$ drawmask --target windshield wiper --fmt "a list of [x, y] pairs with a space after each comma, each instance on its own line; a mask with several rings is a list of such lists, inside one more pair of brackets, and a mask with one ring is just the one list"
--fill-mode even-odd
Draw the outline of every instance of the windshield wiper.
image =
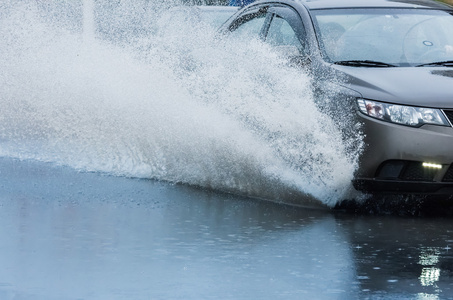
[[440, 66], [453, 67], [453, 60], [448, 60], [450, 61], [443, 61], [428, 63], [426, 63], [422, 64], [416, 66], [418, 67], [433, 66]]
[[348, 66], [361, 67], [396, 67], [396, 65], [391, 64], [383, 62], [376, 61], [370, 60], [349, 60], [345, 61], [338, 61], [333, 63], [335, 64]]

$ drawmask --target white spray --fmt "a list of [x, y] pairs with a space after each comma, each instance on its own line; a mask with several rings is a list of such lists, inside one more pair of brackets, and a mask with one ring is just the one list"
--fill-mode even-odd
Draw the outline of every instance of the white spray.
[[[46, 161], [86, 171], [104, 172], [114, 175], [158, 179], [303, 205], [316, 203], [331, 206], [346, 197], [355, 168], [358, 153], [346, 153], [345, 144], [335, 122], [319, 111], [314, 103], [309, 76], [302, 71], [286, 66], [283, 60], [259, 41], [238, 42], [217, 39], [214, 30], [199, 23], [165, 24], [154, 23], [140, 32], [135, 21], [118, 23], [112, 31], [113, 20], [92, 22], [89, 12], [84, 19], [76, 14], [95, 7], [90, 0], [83, 6], [71, 6], [66, 19], [54, 19], [48, 4], [45, 9], [34, 2], [7, 2], [0, 16], [0, 108], [0, 155], [19, 158]], [[149, 5], [145, 9], [131, 5], [132, 10], [148, 16], [148, 20], [157, 20], [163, 6]], [[108, 15], [96, 1], [97, 17]], [[105, 4], [111, 11], [128, 9], [125, 1], [120, 6], [113, 8]], [[57, 7], [64, 11], [68, 7]]]

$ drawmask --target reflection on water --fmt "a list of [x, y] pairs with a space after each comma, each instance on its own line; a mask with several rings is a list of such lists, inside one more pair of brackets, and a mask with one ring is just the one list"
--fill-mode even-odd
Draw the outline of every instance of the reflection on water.
[[72, 170], [40, 163], [0, 159], [0, 299], [7, 299], [241, 299], [446, 299], [453, 298], [453, 258], [450, 252], [452, 219], [401, 218], [386, 216], [357, 216], [326, 210], [301, 209], [153, 181], [106, 176], [96, 173], [79, 173]]
[[419, 260], [419, 264], [423, 266], [422, 272], [420, 276], [420, 282], [422, 286], [435, 286], [436, 282], [439, 281], [440, 273], [440, 269], [437, 267], [435, 267], [439, 261], [440, 250], [435, 248], [428, 248], [426, 249], [422, 249]]
[[437, 285], [437, 283], [440, 279], [441, 269], [437, 265], [439, 262], [439, 256], [441, 253], [441, 249], [437, 248], [430, 247], [422, 249], [420, 255], [418, 263], [423, 267], [420, 277], [420, 284], [424, 287], [434, 287], [434, 294], [422, 293], [418, 293], [418, 299], [439, 299], [438, 295], [441, 291]]
[[433, 248], [429, 247], [431, 248], [422, 249], [420, 254], [419, 261], [418, 263], [423, 266], [430, 266], [434, 265], [438, 263], [439, 259], [440, 250], [435, 248]]
[[434, 286], [437, 281], [439, 280], [440, 274], [440, 269], [433, 267], [429, 267], [431, 268], [424, 268], [422, 269], [422, 273], [420, 276], [420, 281], [422, 286]]
[[394, 299], [449, 299], [453, 297], [453, 257], [449, 246], [453, 242], [450, 238], [453, 223], [451, 219], [435, 218], [424, 219], [420, 218], [380, 217], [367, 216], [354, 220], [350, 232], [357, 247], [354, 248], [355, 259], [363, 297], [372, 299], [382, 297], [382, 294]]
[[299, 299], [303, 297], [322, 299], [350, 299], [357, 289], [354, 283], [355, 273], [352, 254], [343, 230], [328, 211], [304, 210], [217, 194], [182, 186], [176, 186], [152, 181], [105, 176], [94, 173], [78, 173], [69, 169], [52, 167], [46, 164], [2, 159], [0, 181], [3, 185], [0, 195], [0, 281], [0, 298], [23, 299], [225, 299]]

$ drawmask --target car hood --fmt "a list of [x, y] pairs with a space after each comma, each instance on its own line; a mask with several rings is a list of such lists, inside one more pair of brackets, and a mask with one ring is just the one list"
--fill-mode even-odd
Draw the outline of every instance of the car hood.
[[453, 108], [453, 68], [441, 67], [411, 67], [377, 68], [353, 67], [333, 65], [339, 79], [347, 87], [360, 93], [364, 98], [394, 103], [437, 108]]

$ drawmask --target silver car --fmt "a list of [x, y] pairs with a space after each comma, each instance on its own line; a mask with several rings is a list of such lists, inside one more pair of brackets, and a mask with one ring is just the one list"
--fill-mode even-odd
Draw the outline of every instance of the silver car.
[[308, 68], [316, 79], [316, 91], [322, 95], [324, 86], [335, 84], [336, 93], [331, 96], [331, 113], [340, 118], [347, 116], [360, 121], [364, 135], [365, 146], [353, 184], [357, 190], [374, 193], [379, 192], [402, 194], [432, 194], [453, 195], [453, 7], [433, 1], [403, 0], [388, 1], [382, 0], [324, 0], [314, 1], [283, 0], [279, 1], [258, 1], [242, 9], [221, 28], [221, 33], [236, 36], [244, 35], [261, 39], [286, 56], [292, 63]]

